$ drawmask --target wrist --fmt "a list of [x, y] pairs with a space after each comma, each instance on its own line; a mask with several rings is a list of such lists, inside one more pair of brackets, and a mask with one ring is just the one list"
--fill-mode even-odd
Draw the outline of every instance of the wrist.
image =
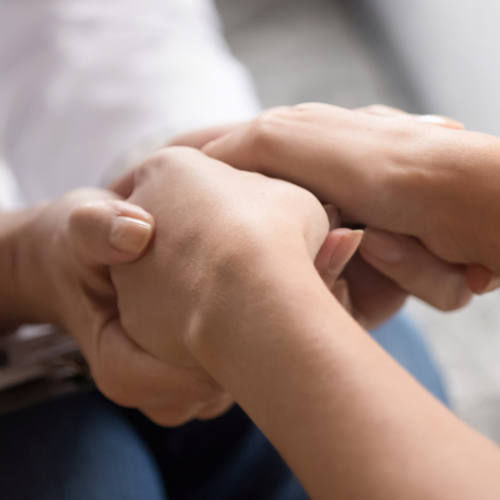
[[49, 227], [44, 225], [43, 218], [48, 205], [42, 204], [25, 211], [11, 241], [11, 251], [13, 266], [13, 285], [17, 299], [18, 314], [22, 322], [41, 323], [58, 323], [58, 319], [55, 306], [57, 302], [55, 281], [53, 277], [55, 271], [55, 267], [61, 265], [61, 260], [50, 256], [53, 250], [57, 245], [54, 240], [57, 236], [55, 226]]
[[31, 248], [37, 246], [27, 242], [32, 238], [32, 221], [38, 217], [41, 207], [36, 207], [20, 211], [1, 213], [0, 236], [0, 251], [1, 255], [0, 266], [5, 266], [2, 272], [2, 286], [0, 292], [0, 302], [2, 306], [0, 316], [0, 323], [2, 327], [10, 327], [25, 323], [43, 321], [44, 317], [40, 313], [38, 305], [32, 299], [32, 288], [39, 288], [38, 282], [40, 270]]
[[285, 331], [284, 325], [290, 317], [290, 311], [296, 309], [300, 300], [302, 309], [306, 303], [314, 310], [316, 292], [323, 292], [324, 287], [314, 267], [309, 254], [305, 248], [298, 248], [293, 252], [290, 245], [287, 252], [279, 252], [263, 248], [255, 249], [243, 258], [241, 254], [230, 258], [217, 269], [213, 287], [207, 287], [192, 329], [186, 338], [187, 348], [202, 366], [216, 378], [217, 373], [211, 373], [214, 356], [224, 358], [224, 349], [232, 342], [245, 344], [257, 335], [267, 331], [271, 328], [277, 331]]

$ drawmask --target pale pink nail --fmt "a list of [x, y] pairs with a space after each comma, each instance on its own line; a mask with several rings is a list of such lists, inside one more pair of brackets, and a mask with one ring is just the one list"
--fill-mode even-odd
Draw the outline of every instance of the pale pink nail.
[[432, 124], [439, 125], [451, 128], [461, 129], [465, 128], [464, 127], [463, 123], [453, 119], [439, 115], [427, 114], [429, 115], [416, 115], [415, 120], [420, 122]]
[[109, 238], [110, 244], [116, 249], [123, 252], [133, 254], [139, 254], [146, 246], [150, 239], [152, 230], [152, 225], [142, 220], [124, 216], [116, 216], [113, 220]]

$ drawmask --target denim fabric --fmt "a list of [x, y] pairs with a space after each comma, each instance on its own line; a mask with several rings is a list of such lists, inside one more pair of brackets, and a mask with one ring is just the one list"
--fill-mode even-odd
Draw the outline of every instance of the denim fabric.
[[156, 500], [165, 498], [162, 480], [157, 465], [148, 448], [121, 410], [107, 401], [96, 392], [78, 393], [53, 400], [41, 405], [5, 415], [0, 418], [0, 497], [4, 500]]
[[[0, 418], [0, 497], [6, 500], [214, 500], [307, 500], [306, 494], [269, 442], [237, 406], [219, 419], [204, 422], [195, 421], [174, 429], [163, 429], [151, 423], [137, 412], [119, 409], [95, 392], [71, 395]], [[446, 403], [445, 390], [439, 373], [418, 331], [403, 316], [398, 316], [373, 333], [375, 339], [385, 348], [429, 390]]]

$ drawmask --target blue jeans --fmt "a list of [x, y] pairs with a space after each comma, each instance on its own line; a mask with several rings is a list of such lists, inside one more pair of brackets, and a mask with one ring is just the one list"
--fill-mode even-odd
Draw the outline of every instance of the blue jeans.
[[[165, 429], [154, 425], [135, 411], [120, 409], [95, 392], [86, 392], [63, 397], [32, 408], [9, 414], [0, 418], [0, 497], [6, 500], [232, 500], [307, 500], [306, 494], [269, 442], [237, 406], [222, 417], [206, 422], [195, 421], [174, 429]], [[447, 403], [441, 378], [420, 335], [404, 317], [399, 315], [373, 333], [375, 339], [418, 379], [430, 391]]]

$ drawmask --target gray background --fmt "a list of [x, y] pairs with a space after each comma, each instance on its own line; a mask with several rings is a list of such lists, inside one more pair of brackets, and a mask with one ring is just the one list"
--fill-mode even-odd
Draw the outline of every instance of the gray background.
[[[500, 134], [500, 122], [496, 93], [500, 85], [500, 71], [496, 63], [500, 40], [497, 21], [500, 17], [500, 3], [493, 0], [374, 0], [370, 1], [298, 0], [218, 0], [217, 4], [224, 22], [227, 38], [234, 52], [249, 68], [254, 78], [263, 106], [270, 106], [308, 101], [324, 101], [348, 107], [377, 103], [385, 103], [416, 112], [439, 112], [461, 120], [470, 128]], [[500, 443], [500, 294], [494, 293], [477, 299], [464, 311], [446, 314], [437, 312], [414, 299], [406, 308], [424, 331], [443, 369], [457, 414]]]

